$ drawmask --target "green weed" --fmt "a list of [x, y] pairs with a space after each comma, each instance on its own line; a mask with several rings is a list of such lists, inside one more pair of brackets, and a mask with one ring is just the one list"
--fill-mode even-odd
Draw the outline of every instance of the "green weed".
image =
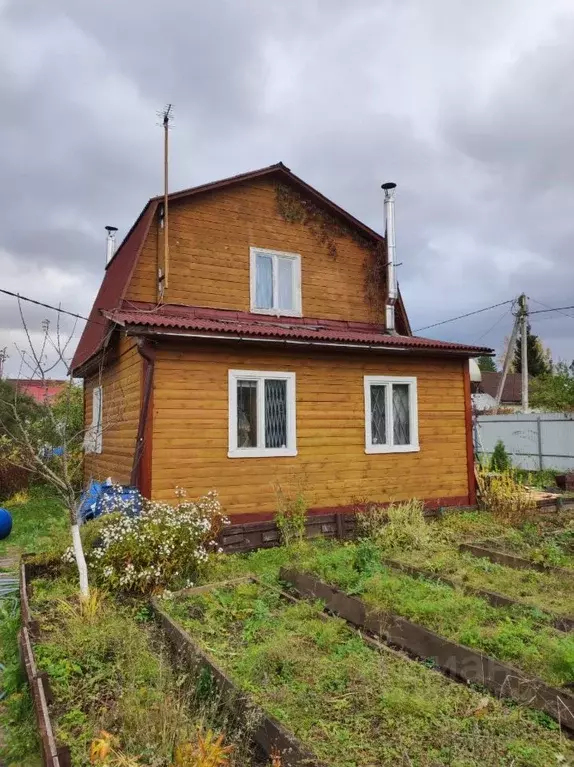
[[[370, 647], [341, 620], [321, 618], [321, 607], [307, 602], [292, 603], [254, 582], [195, 595], [182, 595], [165, 602], [168, 611], [236, 681], [260, 705], [296, 734], [322, 761], [335, 767], [365, 767], [376, 764], [410, 764], [427, 767], [434, 764], [545, 767], [573, 755], [572, 747], [522, 708], [514, 707], [446, 679], [438, 673], [389, 651], [378, 652]], [[262, 566], [262, 554], [240, 559], [244, 567], [254, 569]], [[351, 566], [355, 558], [351, 547], [337, 547], [346, 552], [343, 560]], [[327, 562], [329, 547], [321, 543], [314, 551]], [[361, 577], [356, 571], [349, 579]]]

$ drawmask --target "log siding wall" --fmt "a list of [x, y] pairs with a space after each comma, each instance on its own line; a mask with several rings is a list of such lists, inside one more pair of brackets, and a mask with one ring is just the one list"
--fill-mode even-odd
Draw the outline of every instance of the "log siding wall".
[[[154, 384], [152, 497], [173, 502], [175, 486], [185, 487], [193, 497], [215, 488], [228, 514], [239, 515], [276, 511], [277, 505], [276, 485], [289, 497], [302, 490], [311, 509], [347, 506], [360, 501], [392, 501], [417, 497], [425, 499], [467, 499], [469, 494], [466, 454], [464, 375], [465, 360], [403, 357], [389, 353], [379, 354], [342, 353], [274, 351], [250, 345], [237, 346], [216, 343], [158, 349]], [[228, 369], [291, 371], [296, 372], [297, 457], [228, 458]], [[417, 376], [420, 452], [365, 455], [363, 375]]]
[[[321, 244], [307, 226], [287, 222], [277, 210], [276, 192], [273, 181], [263, 179], [195, 197], [190, 202], [174, 201], [169, 208], [170, 265], [169, 286], [164, 297], [167, 303], [246, 311], [250, 310], [249, 246], [301, 254], [303, 316], [328, 319], [367, 322], [384, 322], [384, 317], [373, 309], [365, 296], [365, 264], [373, 256], [350, 237], [336, 237], [337, 257], [330, 256], [326, 243]], [[157, 301], [157, 270], [162, 261], [163, 234], [156, 217], [136, 266], [126, 296], [127, 300]]]
[[90, 426], [92, 419], [92, 394], [94, 387], [101, 383], [103, 390], [103, 436], [101, 453], [84, 453], [84, 480], [87, 484], [91, 479], [104, 480], [110, 475], [114, 481], [129, 484], [138, 425], [140, 407], [142, 362], [133, 338], [120, 337], [117, 346], [109, 352], [101, 374], [97, 373], [86, 379], [84, 404], [86, 425]]

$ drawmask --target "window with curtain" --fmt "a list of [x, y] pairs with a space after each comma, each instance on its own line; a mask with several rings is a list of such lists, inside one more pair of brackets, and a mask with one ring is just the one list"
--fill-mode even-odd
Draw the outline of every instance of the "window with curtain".
[[291, 316], [301, 316], [301, 263], [299, 254], [251, 248], [251, 312], [266, 313]]
[[365, 449], [366, 453], [389, 452], [414, 452], [420, 449], [418, 439], [418, 418], [416, 378], [380, 376], [365, 376], [364, 381], [365, 403]]
[[229, 457], [263, 457], [267, 456], [296, 455], [295, 412], [295, 373], [229, 370]]

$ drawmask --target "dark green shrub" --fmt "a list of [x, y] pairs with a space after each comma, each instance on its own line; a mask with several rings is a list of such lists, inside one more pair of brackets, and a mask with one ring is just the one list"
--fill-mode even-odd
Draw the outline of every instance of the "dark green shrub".
[[512, 466], [510, 458], [505, 448], [503, 441], [499, 439], [496, 444], [491, 458], [490, 467], [491, 471], [503, 472], [511, 468]]

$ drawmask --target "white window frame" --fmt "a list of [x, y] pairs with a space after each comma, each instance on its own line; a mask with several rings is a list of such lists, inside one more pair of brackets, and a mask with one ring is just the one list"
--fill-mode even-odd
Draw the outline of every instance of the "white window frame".
[[[296, 456], [296, 374], [291, 372], [261, 371], [230, 369], [228, 373], [229, 401], [229, 437], [228, 458], [234, 458]], [[266, 379], [283, 380], [287, 381], [286, 390], [287, 418], [287, 446], [283, 448], [265, 448], [265, 422], [264, 383]], [[237, 384], [238, 380], [249, 380], [257, 382], [257, 428], [258, 447], [237, 447]]]
[[[364, 376], [365, 424], [365, 454], [388, 453], [419, 452], [420, 448], [418, 430], [417, 378], [412, 377], [378, 376]], [[393, 445], [392, 388], [392, 384], [407, 384], [409, 388], [409, 414], [410, 420], [409, 429], [411, 442], [406, 445]], [[371, 407], [371, 389], [372, 385], [387, 385], [385, 406], [387, 444], [372, 444]]]
[[103, 387], [100, 385], [94, 387], [92, 391], [92, 422], [86, 431], [84, 441], [84, 449], [86, 453], [92, 453], [101, 454], [103, 450], [103, 430], [102, 426], [103, 416]]
[[[250, 246], [250, 302], [251, 312], [261, 314], [268, 314], [276, 316], [302, 316], [301, 279], [301, 254], [259, 248]], [[293, 283], [292, 287], [295, 304], [292, 310], [273, 308], [261, 308], [256, 306], [256, 283], [257, 259], [258, 255], [271, 257], [273, 262], [272, 272], [273, 288], [273, 305], [277, 308], [278, 300], [277, 262], [279, 258], [291, 260], [293, 262], [292, 275]]]

